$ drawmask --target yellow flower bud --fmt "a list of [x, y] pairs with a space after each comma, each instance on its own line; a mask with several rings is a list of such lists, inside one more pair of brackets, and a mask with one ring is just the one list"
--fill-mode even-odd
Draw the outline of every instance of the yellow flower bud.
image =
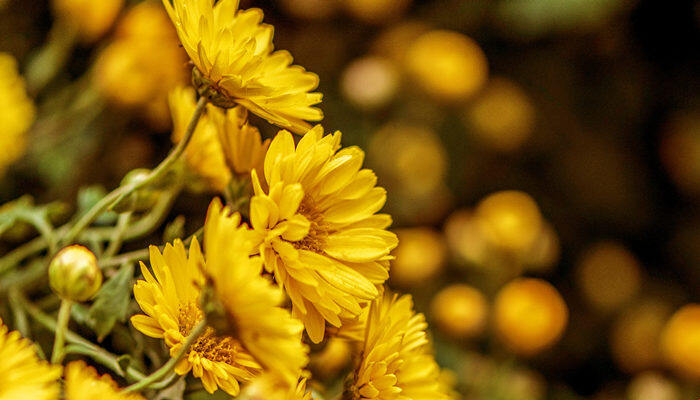
[[661, 350], [666, 361], [681, 374], [695, 380], [700, 380], [700, 302], [686, 305], [677, 311], [671, 318], [666, 325], [661, 337]]
[[[159, 190], [152, 187], [146, 186], [132, 193], [113, 206], [113, 210], [119, 213], [130, 211], [142, 211], [147, 210], [155, 205], [160, 194]], [[136, 184], [145, 179], [150, 175], [151, 171], [144, 168], [138, 168], [140, 169], [135, 169], [126, 174], [122, 180], [121, 185], [124, 186], [131, 184]]]
[[481, 292], [470, 286], [462, 284], [456, 284], [443, 289], [433, 298], [431, 306], [432, 314], [434, 320], [438, 328], [449, 336], [456, 338], [467, 338], [475, 336], [481, 333], [486, 323], [488, 307], [487, 301]]
[[555, 343], [562, 335], [566, 326], [568, 318], [568, 310], [564, 301], [557, 290], [549, 283], [540, 279], [520, 278], [509, 283], [500, 290], [495, 301], [494, 310], [494, 318], [495, 328], [500, 338], [513, 352], [527, 356], [536, 354]]
[[58, 252], [49, 265], [49, 282], [52, 290], [62, 298], [66, 300], [81, 302], [91, 299], [97, 292], [100, 288], [102, 283], [102, 274], [100, 269], [97, 264], [97, 260], [95, 256], [91, 251], [84, 247], [79, 245], [73, 245], [65, 248]]

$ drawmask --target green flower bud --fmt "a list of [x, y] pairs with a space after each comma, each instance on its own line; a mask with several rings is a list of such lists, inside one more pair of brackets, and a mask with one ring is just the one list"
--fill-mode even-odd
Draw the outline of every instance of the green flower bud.
[[[112, 209], [116, 212], [120, 213], [130, 211], [144, 211], [149, 209], [155, 205], [161, 192], [150, 185], [132, 193], [113, 206]], [[147, 169], [139, 168], [140, 169], [135, 169], [126, 174], [122, 180], [121, 185], [124, 186], [131, 184], [137, 184], [145, 179], [150, 175], [151, 171]]]
[[71, 245], [58, 252], [49, 265], [49, 282], [53, 291], [62, 298], [66, 300], [81, 302], [91, 299], [97, 292], [100, 288], [102, 283], [102, 274], [97, 262], [95, 255], [85, 247], [78, 245]]

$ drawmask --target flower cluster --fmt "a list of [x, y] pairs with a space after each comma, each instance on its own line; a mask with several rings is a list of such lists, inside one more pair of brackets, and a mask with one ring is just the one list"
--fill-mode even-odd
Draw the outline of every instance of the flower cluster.
[[[272, 50], [273, 27], [263, 23], [260, 9], [239, 10], [237, 0], [162, 0], [166, 10], [193, 65], [193, 87], [178, 87], [168, 95], [173, 123], [173, 152], [161, 165], [125, 182], [67, 230], [68, 242], [78, 237], [97, 215], [111, 204], [120, 215], [115, 236], [129, 230], [129, 219], [144, 212], [143, 208], [129, 210], [128, 200], [145, 190], [157, 196], [168, 187], [166, 176], [175, 176], [189, 187], [211, 189], [225, 197], [212, 199], [200, 234], [174, 236], [163, 247], [152, 245], [140, 266], [141, 277], [133, 286], [133, 297], [143, 313], [130, 316], [131, 325], [145, 336], [163, 341], [170, 359], [148, 376], [140, 372], [146, 365], [115, 357], [70, 336], [73, 348], [64, 348], [73, 303], [94, 300], [114, 304], [107, 312], [116, 309], [119, 299], [106, 299], [121, 281], [131, 290], [129, 262], [105, 274], [107, 282], [102, 286], [101, 262], [88, 248], [72, 245], [57, 253], [50, 269], [50, 285], [61, 299], [51, 363], [40, 361], [29, 341], [0, 327], [0, 355], [11, 362], [0, 367], [0, 398], [58, 399], [62, 370], [65, 399], [137, 400], [168, 384], [168, 375], [197, 377], [206, 393], [219, 391], [251, 399], [318, 400], [309, 370], [310, 349], [340, 338], [350, 341], [343, 349], [360, 348], [343, 397], [353, 399], [446, 399], [449, 395], [427, 341], [425, 317], [414, 312], [411, 297], [389, 296], [384, 286], [399, 239], [388, 229], [393, 218], [380, 212], [388, 197], [373, 171], [363, 167], [364, 153], [359, 147], [341, 147], [341, 132], [325, 134], [321, 125], [313, 127], [306, 122], [321, 120], [317, 76], [293, 64], [290, 53]], [[82, 361], [61, 365], [67, 352], [92, 355], [132, 384], [123, 389], [108, 375], [102, 375]], [[273, 138], [264, 140], [259, 130], [248, 121], [248, 111], [282, 128]], [[88, 312], [87, 323], [95, 325], [95, 316]], [[103, 253], [114, 252], [114, 242]], [[102, 203], [116, 198], [100, 210]]]

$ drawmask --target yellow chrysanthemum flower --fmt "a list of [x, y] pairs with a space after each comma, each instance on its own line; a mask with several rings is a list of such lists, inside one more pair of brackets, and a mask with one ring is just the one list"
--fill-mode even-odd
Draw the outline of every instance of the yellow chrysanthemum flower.
[[52, 0], [52, 7], [57, 18], [62, 19], [64, 23], [72, 25], [77, 31], [82, 41], [90, 43], [96, 41], [101, 36], [111, 27], [117, 17], [123, 6], [125, 0], [109, 0], [96, 2], [92, 0]]
[[387, 400], [391, 399], [402, 400], [432, 400], [449, 399], [448, 388], [440, 379], [440, 370], [429, 350], [429, 344], [425, 331], [427, 324], [423, 315], [414, 313], [412, 299], [410, 295], [400, 297], [387, 295], [377, 299], [372, 303], [366, 327], [365, 341], [360, 362], [353, 376], [353, 381], [349, 388], [350, 399], [357, 400], [368, 399]]
[[0, 400], [16, 400], [21, 399], [44, 400], [58, 400], [59, 388], [58, 380], [61, 375], [61, 367], [39, 360], [30, 340], [21, 337], [20, 333], [16, 331], [10, 332], [0, 319], [0, 358], [2, 362], [0, 366]]
[[290, 385], [295, 384], [308, 360], [308, 349], [302, 342], [303, 324], [291, 316], [290, 312], [280, 306], [285, 297], [281, 290], [262, 276], [262, 262], [259, 256], [249, 257], [254, 248], [251, 232], [245, 225], [241, 225], [241, 219], [238, 213], [231, 215], [229, 207], [223, 208], [219, 200], [215, 199], [210, 206], [204, 228], [204, 242], [207, 255], [206, 272], [213, 283], [217, 297], [223, 305], [239, 339], [243, 345], [267, 370], [279, 375], [280, 379]]
[[0, 140], [0, 176], [4, 175], [5, 169], [25, 152], [26, 146], [25, 134], [35, 119], [35, 108], [33, 102], [27, 96], [24, 81], [18, 73], [17, 63], [13, 56], [7, 53], [0, 53], [0, 111], [0, 125], [2, 129]]
[[279, 380], [277, 375], [273, 374], [264, 374], [256, 378], [244, 388], [245, 398], [249, 400], [315, 400], [311, 392], [306, 390], [306, 379], [302, 378], [297, 384], [290, 386]]
[[[222, 192], [231, 179], [231, 174], [227, 167], [219, 137], [218, 129], [210, 114], [216, 114], [214, 107], [209, 107], [206, 114], [201, 116], [191, 140], [185, 151], [184, 157], [188, 166], [213, 189]], [[178, 87], [171, 92], [169, 99], [173, 122], [172, 140], [176, 143], [182, 139], [196, 107], [195, 93], [192, 88]]]
[[[173, 245], [167, 244], [162, 254], [155, 245], [150, 247], [150, 261], [154, 274], [153, 276], [142, 262], [141, 269], [145, 280], [138, 280], [134, 287], [134, 296], [146, 315], [136, 315], [131, 318], [132, 324], [142, 333], [155, 338], [163, 338], [170, 349], [170, 355], [176, 355], [189, 333], [203, 316], [199, 305], [201, 290], [205, 282], [202, 268], [205, 262], [198, 242], [194, 238], [189, 249], [189, 258], [182, 242], [177, 239]], [[235, 397], [239, 392], [239, 382], [247, 381], [261, 370], [261, 366], [242, 346], [239, 340], [233, 337], [216, 335], [212, 328], [207, 328], [202, 336], [195, 341], [188, 353], [176, 367], [174, 371], [182, 376], [192, 370], [194, 376], [201, 379], [205, 389], [212, 394], [218, 387]]]
[[80, 361], [76, 361], [68, 364], [65, 369], [65, 394], [66, 400], [93, 400], [97, 399], [104, 400], [145, 400], [145, 398], [139, 394], [135, 393], [124, 393], [108, 374], [99, 375], [95, 369]]
[[270, 139], [261, 140], [261, 135], [258, 129], [248, 124], [247, 119], [247, 113], [245, 109], [239, 106], [229, 110], [211, 109], [209, 110], [216, 124], [223, 152], [228, 166], [231, 171], [237, 175], [248, 178], [253, 169], [262, 171], [264, 158], [270, 143]]
[[263, 13], [260, 9], [238, 10], [239, 0], [223, 0], [216, 3], [212, 0], [171, 0], [162, 1], [177, 30], [183, 46], [196, 67], [195, 76], [211, 88], [210, 96], [215, 103], [227, 107], [239, 104], [272, 123], [299, 132], [305, 131], [309, 126], [303, 120], [318, 121], [323, 118], [322, 111], [312, 106], [321, 102], [322, 94], [315, 92], [309, 93], [318, 86], [318, 76], [292, 64], [292, 56], [286, 51], [272, 51], [273, 26], [262, 24]]
[[397, 245], [396, 235], [386, 230], [391, 221], [390, 215], [374, 214], [382, 208], [386, 200], [386, 190], [376, 186], [376, 176], [370, 169], [361, 169], [364, 153], [358, 147], [350, 147], [340, 150], [340, 132], [324, 137], [322, 128], [317, 126], [306, 133], [296, 147], [290, 132], [282, 131], [272, 141], [264, 162], [264, 175], [269, 187], [267, 193], [263, 191], [256, 171], [252, 174], [254, 194], [250, 208], [251, 224], [258, 236], [259, 250], [266, 268], [285, 289], [292, 301], [294, 315], [302, 320], [312, 341], [317, 344], [324, 338], [326, 321], [337, 328], [342, 325], [342, 318], [352, 318], [359, 314], [363, 305], [378, 296], [376, 285], [381, 285], [388, 277], [389, 252]]

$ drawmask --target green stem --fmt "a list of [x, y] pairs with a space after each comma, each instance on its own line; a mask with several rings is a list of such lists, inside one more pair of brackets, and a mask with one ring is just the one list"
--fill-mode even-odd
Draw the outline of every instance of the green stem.
[[123, 240], [125, 232], [128, 226], [132, 216], [132, 212], [125, 212], [127, 213], [120, 214], [118, 219], [117, 224], [113, 230], [112, 235], [110, 239], [109, 244], [107, 248], [103, 254], [103, 257], [110, 257], [117, 253], [121, 247]]
[[[131, 262], [146, 260], [149, 255], [149, 249], [146, 248], [118, 255], [110, 258], [106, 258], [98, 261], [98, 265], [103, 269], [120, 265]], [[195, 236], [200, 240], [204, 229], [200, 228], [194, 233], [183, 241], [184, 245], [188, 245]], [[162, 252], [164, 246], [159, 246], [159, 248]]]
[[54, 345], [51, 360], [51, 364], [60, 364], [64, 355], [63, 349], [65, 341], [65, 335], [70, 317], [70, 311], [73, 303], [69, 300], [63, 299], [60, 306], [57, 321], [57, 327], [55, 333]]
[[124, 389], [123, 392], [132, 392], [147, 388], [153, 384], [165, 378], [185, 356], [188, 352], [190, 347], [199, 337], [204, 331], [206, 327], [206, 319], [203, 319], [192, 329], [176, 355], [168, 360], [163, 366], [156, 371], [140, 381], [129, 386]]
[[15, 325], [21, 334], [25, 337], [30, 337], [31, 335], [27, 318], [26, 312], [17, 299], [18, 299], [19, 293], [16, 288], [13, 287], [10, 291], [8, 297], [9, 303], [14, 315], [14, 319]]
[[46, 239], [43, 237], [39, 237], [30, 241], [10, 252], [2, 258], [0, 260], [0, 274], [1, 274], [10, 269], [26, 258], [45, 249], [47, 245]]
[[99, 348], [87, 347], [81, 344], [69, 344], [64, 349], [64, 354], [77, 354], [89, 357], [99, 363], [115, 372], [121, 376], [125, 376], [134, 381], [138, 381], [145, 378], [143, 374], [130, 367], [127, 367], [126, 371], [124, 371], [113, 354], [103, 351]]
[[200, 97], [193, 114], [182, 139], [164, 160], [145, 178], [136, 182], [123, 186], [121, 186], [111, 192], [96, 204], [77, 221], [63, 238], [63, 243], [66, 244], [72, 243], [79, 234], [96, 219], [99, 215], [118, 202], [135, 191], [150, 184], [163, 176], [179, 158], [183, 154], [193, 135], [198, 122], [204, 112], [207, 100], [205, 97]]
[[[131, 366], [127, 367], [125, 371], [121, 369], [118, 363], [118, 357], [112, 354], [80, 336], [67, 329], [65, 331], [65, 338], [68, 343], [75, 344], [90, 351], [96, 360], [101, 362], [107, 367], [113, 370], [121, 376], [125, 376], [134, 381], [144, 379], [145, 375]], [[44, 313], [20, 294], [17, 296], [17, 300], [32, 318], [47, 329], [57, 332], [57, 325], [56, 321], [48, 315]]]
[[41, 91], [56, 75], [64, 66], [74, 46], [77, 36], [77, 27], [64, 21], [57, 20], [52, 27], [46, 44], [36, 53], [32, 57], [26, 69], [25, 74], [27, 85], [30, 92], [35, 94]]

